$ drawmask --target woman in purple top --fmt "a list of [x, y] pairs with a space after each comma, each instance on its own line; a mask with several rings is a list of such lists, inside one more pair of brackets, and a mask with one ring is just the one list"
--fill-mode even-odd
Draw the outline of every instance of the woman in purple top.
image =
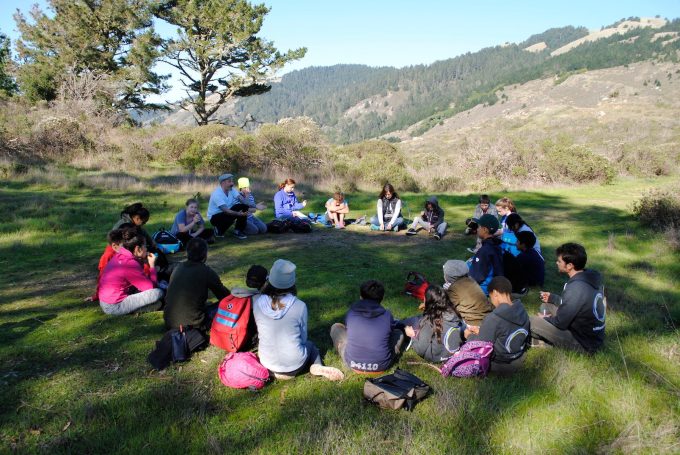
[[214, 233], [212, 228], [206, 228], [203, 219], [199, 212], [198, 201], [192, 198], [186, 201], [184, 209], [177, 213], [172, 227], [170, 232], [174, 235], [185, 245], [193, 238], [199, 237], [204, 239], [209, 243], [214, 243]]
[[277, 219], [302, 218], [308, 218], [300, 210], [306, 206], [307, 202], [306, 200], [299, 202], [294, 192], [295, 184], [296, 184], [295, 180], [289, 178], [279, 185], [279, 190], [274, 197], [274, 202], [275, 216]]

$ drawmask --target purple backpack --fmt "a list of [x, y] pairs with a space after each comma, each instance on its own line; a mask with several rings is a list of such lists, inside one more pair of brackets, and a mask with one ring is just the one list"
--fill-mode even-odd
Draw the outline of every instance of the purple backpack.
[[231, 388], [242, 389], [247, 388], [251, 390], [258, 390], [263, 388], [269, 379], [269, 373], [268, 369], [261, 365], [256, 355], [251, 352], [230, 352], [224, 359], [219, 366], [218, 370], [220, 379], [224, 385]]
[[490, 367], [490, 358], [493, 351], [493, 343], [485, 341], [468, 341], [456, 352], [451, 356], [441, 368], [441, 374], [445, 377], [449, 376], [462, 377], [475, 377], [479, 376], [483, 377], [487, 375]]

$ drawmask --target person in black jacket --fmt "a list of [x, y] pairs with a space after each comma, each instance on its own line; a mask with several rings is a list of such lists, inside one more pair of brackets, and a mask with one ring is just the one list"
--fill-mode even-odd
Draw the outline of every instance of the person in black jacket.
[[540, 314], [531, 318], [532, 336], [542, 340], [551, 345], [573, 350], [592, 353], [598, 350], [604, 342], [606, 307], [602, 278], [599, 272], [585, 268], [587, 257], [585, 249], [581, 244], [567, 243], [556, 249], [558, 271], [567, 274], [569, 279], [561, 296], [550, 292], [540, 292], [542, 303]]
[[528, 345], [530, 329], [530, 319], [520, 300], [513, 301], [511, 297], [512, 285], [506, 277], [494, 277], [489, 284], [489, 299], [495, 308], [492, 313], [485, 318], [480, 327], [468, 326], [464, 333], [467, 340], [487, 341], [493, 343], [494, 349], [492, 356], [490, 371], [501, 374], [510, 374], [518, 370], [523, 363], [523, 355]]
[[434, 239], [439, 240], [444, 236], [447, 226], [447, 224], [444, 220], [444, 210], [439, 206], [437, 198], [433, 196], [426, 201], [424, 209], [420, 214], [420, 216], [416, 217], [408, 230], [407, 229], [406, 235], [416, 235], [419, 229], [422, 228], [427, 229], [428, 233], [432, 235]]

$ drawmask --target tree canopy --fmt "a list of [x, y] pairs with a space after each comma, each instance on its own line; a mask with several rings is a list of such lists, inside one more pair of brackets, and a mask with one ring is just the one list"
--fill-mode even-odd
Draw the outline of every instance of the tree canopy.
[[244, 0], [170, 0], [162, 3], [156, 8], [156, 16], [178, 27], [176, 37], [167, 40], [163, 45], [164, 61], [178, 69], [197, 123], [203, 125], [208, 124], [221, 105], [231, 98], [255, 95], [267, 92], [272, 88], [266, 79], [290, 61], [302, 58], [306, 52], [306, 47], [282, 53], [276, 49], [273, 43], [258, 36], [265, 16], [271, 10], [263, 5], [253, 5]]
[[9, 65], [11, 64], [10, 45], [10, 40], [0, 31], [0, 98], [4, 96], [11, 96], [16, 90], [16, 85], [9, 71]]
[[18, 10], [14, 16], [21, 37], [16, 45], [21, 63], [18, 78], [22, 89], [29, 98], [50, 100], [55, 98], [62, 76], [68, 73], [95, 73], [105, 78], [111, 90], [108, 102], [119, 109], [142, 108], [150, 107], [145, 101], [146, 96], [163, 92], [165, 77], [155, 73], [152, 68], [159, 56], [160, 37], [153, 30], [153, 16], [147, 0], [48, 0], [49, 15], [36, 5], [29, 11], [30, 20]]

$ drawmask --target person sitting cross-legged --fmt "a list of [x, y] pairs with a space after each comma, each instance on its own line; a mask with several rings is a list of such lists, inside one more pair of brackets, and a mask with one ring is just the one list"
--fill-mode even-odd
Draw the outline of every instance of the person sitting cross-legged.
[[446, 231], [447, 224], [444, 220], [444, 210], [439, 206], [437, 198], [433, 196], [426, 201], [424, 209], [420, 214], [420, 216], [416, 217], [408, 230], [407, 229], [406, 235], [416, 235], [419, 229], [422, 228], [427, 229], [428, 233], [433, 236], [434, 239], [439, 240], [443, 237]]
[[530, 319], [520, 300], [513, 301], [511, 297], [512, 285], [506, 277], [494, 277], [489, 284], [489, 299], [495, 308], [491, 314], [487, 316], [479, 327], [469, 326], [465, 332], [466, 340], [488, 341], [494, 344], [490, 371], [502, 374], [510, 374], [518, 370], [523, 362], [523, 355], [528, 346], [530, 329]]
[[566, 243], [556, 249], [558, 271], [567, 275], [569, 279], [561, 295], [542, 291], [540, 295], [543, 303], [539, 315], [531, 317], [532, 336], [545, 342], [550, 345], [583, 352], [593, 353], [600, 349], [604, 342], [605, 332], [606, 304], [601, 274], [594, 270], [585, 268], [588, 254], [582, 245], [574, 243]]
[[499, 227], [498, 219], [492, 215], [486, 214], [476, 221], [478, 225], [477, 235], [482, 241], [482, 246], [468, 262], [470, 271], [468, 275], [478, 283], [486, 295], [488, 295], [487, 286], [491, 279], [497, 276], [503, 276], [504, 272], [501, 246], [501, 240], [494, 236]]
[[210, 304], [207, 300], [209, 290], [214, 296], [218, 302], [229, 294], [229, 290], [224, 286], [216, 272], [205, 263], [208, 256], [208, 243], [200, 237], [191, 239], [187, 245], [187, 260], [175, 267], [171, 275], [166, 293], [166, 303], [164, 311], [164, 320], [167, 328], [192, 327], [205, 331], [209, 328], [218, 305], [217, 303]]
[[345, 324], [335, 323], [331, 328], [330, 334], [335, 348], [347, 366], [357, 373], [366, 374], [379, 374], [385, 372], [390, 367], [401, 352], [401, 347], [405, 338], [404, 332], [399, 328], [390, 311], [381, 305], [385, 291], [384, 286], [379, 282], [372, 279], [361, 284], [360, 289], [360, 300], [352, 304], [346, 316]]

